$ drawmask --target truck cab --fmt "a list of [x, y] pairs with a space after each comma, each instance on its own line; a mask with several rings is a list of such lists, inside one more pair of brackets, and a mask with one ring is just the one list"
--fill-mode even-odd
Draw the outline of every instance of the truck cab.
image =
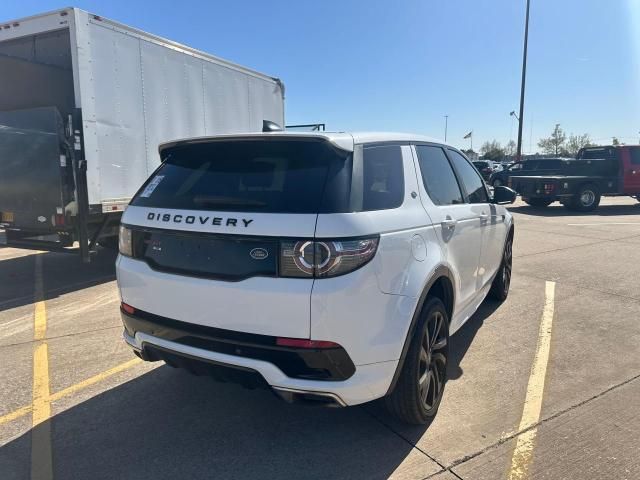
[[621, 146], [587, 147], [580, 150], [577, 156], [578, 159], [606, 159], [613, 160], [617, 165], [619, 171], [620, 183], [620, 193], [624, 195], [636, 196], [640, 195], [640, 145], [623, 145]]

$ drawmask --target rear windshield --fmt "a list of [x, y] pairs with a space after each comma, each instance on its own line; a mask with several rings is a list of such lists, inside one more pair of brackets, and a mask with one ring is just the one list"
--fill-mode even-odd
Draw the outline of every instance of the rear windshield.
[[334, 148], [325, 141], [267, 140], [243, 141], [224, 141], [177, 146], [163, 151], [163, 164], [134, 197], [132, 205], [162, 208], [277, 213], [327, 213], [348, 211], [352, 166], [351, 154]]

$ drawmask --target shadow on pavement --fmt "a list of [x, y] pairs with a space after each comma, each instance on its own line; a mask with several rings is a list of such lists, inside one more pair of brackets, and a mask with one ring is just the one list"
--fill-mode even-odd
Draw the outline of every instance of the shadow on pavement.
[[490, 299], [486, 299], [470, 319], [452, 336], [449, 355], [449, 362], [447, 372], [449, 381], [457, 380], [464, 374], [460, 364], [473, 341], [477, 333], [484, 323], [485, 319], [489, 318], [503, 303]]
[[589, 212], [582, 212], [570, 211], [558, 203], [555, 203], [547, 207], [534, 207], [527, 205], [522, 205], [508, 208], [509, 212], [524, 214], [534, 216], [549, 217], [578, 216], [601, 217], [627, 215], [640, 215], [640, 203], [624, 205], [600, 205], [595, 211]]
[[42, 255], [44, 296], [46, 301], [60, 295], [115, 280], [115, 260], [118, 252], [105, 249], [99, 249], [98, 254], [92, 257], [91, 263], [83, 264], [78, 254], [49, 252], [30, 254], [8, 258], [0, 261], [0, 311], [33, 303], [35, 280], [35, 259], [37, 255]]
[[[195, 377], [167, 366], [162, 366], [135, 379], [98, 395], [51, 418], [54, 479], [77, 478], [106, 479], [123, 478], [226, 478], [284, 478], [386, 478], [403, 462], [413, 447], [392, 433], [360, 408], [327, 409], [285, 404], [266, 390], [247, 391], [235, 385], [219, 384], [205, 377]], [[0, 469], [3, 480], [29, 477], [30, 465], [31, 431], [0, 447]]]

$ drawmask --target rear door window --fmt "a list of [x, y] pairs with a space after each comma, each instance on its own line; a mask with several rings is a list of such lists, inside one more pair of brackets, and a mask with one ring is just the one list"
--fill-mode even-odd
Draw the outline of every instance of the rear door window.
[[466, 159], [460, 154], [453, 150], [448, 150], [447, 154], [451, 160], [462, 182], [467, 194], [467, 201], [470, 203], [488, 203], [488, 197], [484, 182], [478, 173]]
[[164, 151], [163, 164], [135, 196], [132, 205], [165, 208], [222, 211], [262, 212], [267, 213], [308, 213], [348, 211], [348, 207], [351, 178], [351, 154], [335, 149], [323, 141], [267, 140], [223, 141], [177, 146]]
[[424, 187], [434, 204], [439, 205], [445, 205], [460, 204], [464, 203], [459, 185], [452, 168], [442, 148], [435, 146], [417, 145], [416, 150]]
[[401, 147], [395, 145], [365, 147], [363, 151], [363, 188], [362, 211], [380, 210], [396, 208], [402, 205], [404, 197], [404, 180], [403, 161]]

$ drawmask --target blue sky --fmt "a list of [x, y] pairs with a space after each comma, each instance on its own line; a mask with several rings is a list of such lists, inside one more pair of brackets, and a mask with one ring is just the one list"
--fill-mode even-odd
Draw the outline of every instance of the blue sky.
[[[386, 130], [416, 132], [440, 138], [444, 136], [444, 115], [449, 114], [448, 140], [456, 146], [469, 147], [463, 135], [473, 129], [475, 150], [483, 141], [495, 138], [503, 143], [517, 136], [517, 124], [508, 112], [518, 110], [525, 0], [495, 0], [241, 1], [89, 1], [77, 0], [75, 5], [92, 12], [186, 44], [283, 79], [286, 85], [286, 118], [288, 123], [326, 123], [331, 130]], [[640, 0], [531, 0], [530, 40], [523, 150], [535, 152], [537, 140], [559, 123], [569, 133], [589, 133], [598, 143], [608, 143], [614, 135], [629, 143], [638, 143], [640, 128]], [[47, 0], [4, 0], [0, 20], [9, 20], [61, 7], [60, 3]]]

